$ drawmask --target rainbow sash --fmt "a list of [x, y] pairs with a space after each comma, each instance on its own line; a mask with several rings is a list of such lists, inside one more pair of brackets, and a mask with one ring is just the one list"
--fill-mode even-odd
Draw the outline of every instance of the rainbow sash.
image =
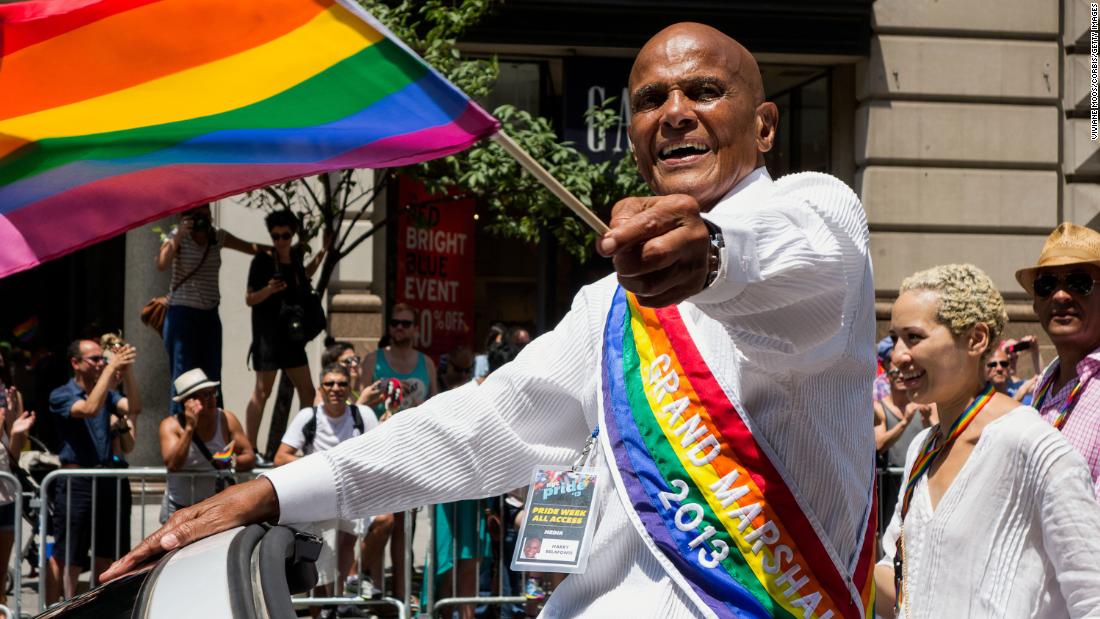
[[603, 363], [604, 435], [625, 502], [633, 508], [636, 528], [660, 551], [658, 557], [679, 583], [686, 581], [706, 609], [720, 617], [754, 618], [789, 617], [852, 619], [873, 616], [873, 566], [877, 515], [872, 504], [857, 567], [851, 577], [834, 562], [797, 499], [708, 368], [675, 306], [656, 310], [640, 307], [633, 295], [617, 289], [604, 332]]

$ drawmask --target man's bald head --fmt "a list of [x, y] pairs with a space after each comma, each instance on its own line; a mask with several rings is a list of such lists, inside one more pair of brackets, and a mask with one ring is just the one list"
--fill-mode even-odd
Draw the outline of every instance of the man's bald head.
[[773, 103], [765, 103], [763, 84], [758, 65], [750, 53], [736, 41], [712, 27], [696, 23], [678, 23], [662, 30], [649, 40], [638, 54], [632, 69], [629, 83], [632, 114], [630, 134], [640, 172], [656, 194], [684, 193], [695, 197], [703, 210], [709, 210], [742, 179], [763, 163], [763, 153], [771, 149], [779, 113]]
[[742, 82], [745, 89], [751, 93], [755, 104], [763, 103], [765, 95], [762, 77], [757, 62], [750, 52], [736, 40], [708, 25], [692, 22], [681, 22], [667, 27], [655, 34], [638, 53], [630, 75], [630, 89], [633, 90], [639, 63], [651, 61], [653, 54], [686, 53], [695, 45], [700, 44], [726, 58], [729, 68]]

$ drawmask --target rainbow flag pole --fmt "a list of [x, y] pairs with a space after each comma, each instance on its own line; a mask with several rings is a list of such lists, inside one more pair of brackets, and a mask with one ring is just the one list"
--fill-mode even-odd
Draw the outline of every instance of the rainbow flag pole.
[[0, 5], [0, 143], [0, 278], [198, 204], [279, 182], [340, 169], [395, 167], [453, 154], [491, 135], [556, 194], [598, 230], [603, 224], [557, 183], [511, 140], [499, 133], [500, 123], [451, 84], [351, 0], [33, 0]]

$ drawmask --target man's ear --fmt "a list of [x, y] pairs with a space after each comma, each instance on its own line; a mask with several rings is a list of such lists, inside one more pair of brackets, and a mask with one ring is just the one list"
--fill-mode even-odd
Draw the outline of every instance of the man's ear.
[[757, 106], [755, 112], [755, 123], [754, 132], [757, 149], [759, 153], [766, 153], [773, 149], [779, 117], [778, 107], [772, 102], [765, 101]]

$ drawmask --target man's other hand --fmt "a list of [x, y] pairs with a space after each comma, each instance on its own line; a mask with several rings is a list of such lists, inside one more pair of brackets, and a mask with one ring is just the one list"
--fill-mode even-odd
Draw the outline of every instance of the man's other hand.
[[208, 499], [193, 506], [176, 511], [163, 526], [153, 533], [126, 555], [111, 565], [102, 576], [102, 582], [110, 581], [129, 572], [161, 554], [235, 527], [256, 523], [277, 521], [278, 515], [278, 502], [274, 487], [266, 478], [261, 477], [242, 484], [232, 486]]
[[622, 288], [634, 293], [644, 306], [661, 307], [675, 304], [701, 291], [706, 281], [710, 251], [709, 232], [701, 217], [698, 202], [689, 195], [676, 194], [667, 196], [625, 198], [613, 206], [609, 232], [597, 241], [597, 249], [601, 255], [612, 258]]

